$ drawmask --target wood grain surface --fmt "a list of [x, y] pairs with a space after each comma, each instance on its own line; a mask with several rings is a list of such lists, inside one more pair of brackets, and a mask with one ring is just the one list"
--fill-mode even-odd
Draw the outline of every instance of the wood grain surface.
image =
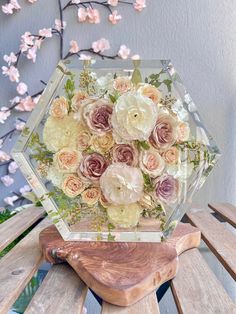
[[212, 209], [216, 212], [222, 217], [229, 223], [234, 227], [236, 228], [236, 207], [231, 204], [227, 203], [210, 203], [209, 206]]
[[168, 241], [163, 243], [101, 242], [83, 242], [75, 241], [66, 242], [62, 239], [55, 226], [51, 226], [42, 231], [40, 235], [40, 243], [46, 260], [53, 263], [68, 262], [78, 274], [81, 279], [96, 293], [104, 300], [110, 303], [121, 306], [127, 306], [135, 303], [156, 289], [163, 283], [171, 279], [176, 275], [178, 264], [178, 254], [186, 250], [199, 245], [201, 236], [199, 230], [189, 224], [180, 224], [173, 235]]

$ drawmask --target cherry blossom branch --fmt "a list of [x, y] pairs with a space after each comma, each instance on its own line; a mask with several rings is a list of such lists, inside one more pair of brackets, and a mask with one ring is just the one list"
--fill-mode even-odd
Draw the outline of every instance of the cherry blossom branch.
[[[63, 47], [64, 33], [64, 29], [65, 28], [61, 27], [61, 31], [59, 32], [60, 34], [60, 59], [64, 58], [63, 57]], [[58, 3], [60, 15], [60, 20], [62, 26], [63, 24], [63, 11], [62, 7], [61, 0], [58, 0]]]

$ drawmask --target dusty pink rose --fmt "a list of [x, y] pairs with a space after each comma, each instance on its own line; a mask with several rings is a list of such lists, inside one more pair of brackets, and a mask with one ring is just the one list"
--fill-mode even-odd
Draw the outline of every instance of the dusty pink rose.
[[18, 94], [23, 95], [27, 92], [28, 88], [26, 84], [22, 82], [20, 82], [17, 86], [16, 91], [17, 89]]
[[83, 115], [86, 122], [91, 131], [96, 134], [101, 135], [110, 131], [111, 131], [111, 122], [112, 108], [109, 104], [109, 103], [103, 100], [98, 100], [94, 102], [89, 104], [84, 108]]
[[145, 150], [141, 151], [139, 158], [139, 164], [142, 171], [147, 174], [154, 178], [161, 175], [163, 171], [165, 166], [165, 162], [164, 161], [158, 152], [154, 149], [148, 149], [150, 150]]
[[108, 165], [108, 163], [104, 157], [100, 154], [96, 153], [91, 153], [93, 154], [85, 155], [83, 158], [81, 162], [78, 170], [78, 174], [83, 176], [87, 179], [94, 181], [99, 181], [100, 178], [106, 169]]
[[113, 84], [113, 88], [117, 91], [122, 94], [127, 92], [132, 89], [132, 84], [131, 80], [128, 77], [124, 76], [120, 76], [122, 77], [118, 77], [114, 80]]
[[130, 53], [130, 49], [125, 46], [126, 45], [121, 45], [119, 51], [118, 50], [118, 55], [123, 59], [127, 59], [129, 57]]
[[168, 114], [161, 114], [158, 118], [155, 126], [153, 130], [149, 139], [151, 143], [155, 148], [166, 149], [170, 147], [176, 142], [178, 134], [177, 133], [177, 122], [173, 117]]
[[16, 110], [23, 111], [32, 111], [34, 109], [35, 105], [35, 103], [31, 97], [32, 96], [28, 96], [25, 98], [20, 100], [20, 102], [15, 108]]
[[134, 4], [134, 6], [135, 10], [140, 11], [142, 11], [146, 6], [146, 0], [136, 0]]
[[108, 18], [110, 22], [114, 25], [118, 23], [122, 18], [122, 16], [118, 14], [118, 11], [116, 10], [114, 10], [111, 14], [110, 13]]
[[155, 185], [154, 190], [154, 197], [161, 201], [165, 202], [166, 203], [175, 203], [178, 199], [180, 186], [179, 185], [179, 181], [172, 176], [170, 175], [165, 174], [155, 180], [154, 185]]
[[112, 6], [117, 6], [118, 4], [118, 0], [108, 0], [107, 3]]
[[87, 18], [89, 23], [96, 24], [100, 23], [100, 14], [98, 10], [97, 9], [93, 9], [90, 7], [88, 7], [87, 10]]
[[69, 52], [72, 53], [78, 53], [80, 49], [79, 48], [77, 41], [73, 40], [71, 40], [70, 43], [70, 47]]
[[104, 52], [106, 50], [110, 49], [110, 44], [108, 40], [104, 38], [103, 38], [99, 39], [99, 40], [92, 43], [92, 48], [94, 51], [95, 52]]
[[136, 149], [132, 146], [128, 144], [117, 144], [119, 145], [115, 145], [112, 150], [112, 158], [113, 162], [119, 162], [127, 164], [129, 166], [136, 166], [138, 161], [138, 153]]

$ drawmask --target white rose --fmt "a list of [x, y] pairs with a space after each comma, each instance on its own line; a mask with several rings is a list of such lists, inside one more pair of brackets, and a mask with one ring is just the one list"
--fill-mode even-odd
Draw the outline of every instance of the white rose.
[[140, 200], [143, 195], [143, 177], [140, 169], [126, 165], [123, 163], [116, 163], [109, 166], [102, 175], [100, 179], [100, 185], [104, 196], [108, 202], [115, 204], [129, 204], [134, 203]]
[[114, 131], [116, 133], [125, 140], [139, 140], [143, 141], [148, 139], [155, 125], [157, 118], [157, 109], [155, 105], [152, 100], [146, 97], [136, 93], [129, 92], [119, 97], [114, 107], [111, 120]]

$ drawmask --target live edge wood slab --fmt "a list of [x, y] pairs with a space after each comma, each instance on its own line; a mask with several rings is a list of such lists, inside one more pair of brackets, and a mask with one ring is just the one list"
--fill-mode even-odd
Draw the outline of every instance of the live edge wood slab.
[[55, 226], [48, 227], [41, 232], [39, 238], [40, 243], [45, 259], [49, 262], [55, 264], [65, 262], [69, 263], [83, 281], [99, 296], [104, 300], [110, 303], [121, 306], [128, 306], [133, 304], [157, 288], [165, 282], [171, 279], [176, 275], [178, 268], [178, 255], [191, 248], [198, 247], [200, 243], [201, 235], [200, 230], [188, 224], [180, 223], [172, 235], [166, 242], [160, 243], [102, 242], [94, 242], [64, 241], [57, 230]]

